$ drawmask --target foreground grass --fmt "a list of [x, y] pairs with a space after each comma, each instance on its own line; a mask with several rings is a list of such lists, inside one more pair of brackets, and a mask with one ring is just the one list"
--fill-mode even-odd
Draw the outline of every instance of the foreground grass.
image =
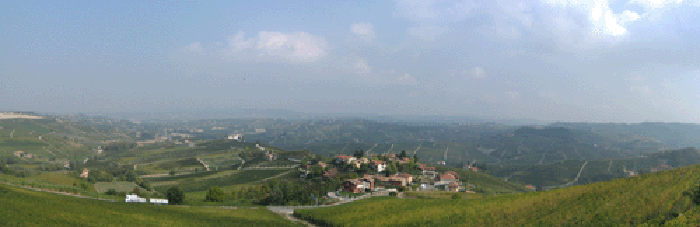
[[37, 192], [5, 185], [0, 185], [0, 204], [4, 204], [0, 212], [0, 226], [303, 226], [291, 222], [278, 215], [263, 208], [255, 209], [222, 209], [202, 207], [162, 206], [147, 204], [140, 204], [117, 202], [109, 202], [65, 196], [42, 192]]
[[[638, 177], [573, 187], [546, 192], [537, 192], [488, 197], [483, 199], [420, 199], [374, 198], [333, 207], [305, 210], [295, 210], [295, 216], [323, 226], [637, 226], [641, 225], [652, 226], [694, 226], [700, 223], [700, 219], [696, 213], [699, 209], [693, 206], [689, 197], [681, 195], [697, 183], [700, 176], [700, 165], [668, 171], [642, 175]], [[684, 214], [677, 218], [677, 214]]]

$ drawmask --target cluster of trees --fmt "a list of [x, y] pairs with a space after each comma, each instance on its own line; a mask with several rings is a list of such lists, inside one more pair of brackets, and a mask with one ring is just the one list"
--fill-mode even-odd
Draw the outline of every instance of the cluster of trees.
[[105, 146], [104, 146], [103, 150], [106, 151], [120, 151], [129, 150], [134, 148], [138, 145], [136, 143], [122, 142], [113, 142], [115, 143], [110, 143]]

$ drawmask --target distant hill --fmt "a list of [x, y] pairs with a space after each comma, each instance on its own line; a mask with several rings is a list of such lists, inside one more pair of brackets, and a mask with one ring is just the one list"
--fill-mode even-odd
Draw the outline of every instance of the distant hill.
[[674, 123], [652, 122], [645, 122], [636, 124], [616, 123], [553, 123], [551, 126], [565, 127], [592, 131], [593, 132], [608, 135], [619, 140], [632, 142], [637, 141], [651, 140], [663, 144], [666, 149], [678, 149], [688, 147], [696, 147], [700, 148], [700, 125], [689, 123]]

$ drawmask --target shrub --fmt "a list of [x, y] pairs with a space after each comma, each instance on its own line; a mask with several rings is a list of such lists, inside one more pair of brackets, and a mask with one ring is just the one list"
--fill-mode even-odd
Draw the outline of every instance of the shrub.
[[397, 196], [397, 192], [390, 192], [389, 195], [392, 196]]
[[462, 197], [458, 194], [454, 194], [450, 197], [453, 199], [459, 199]]
[[205, 201], [210, 202], [222, 202], [224, 201], [225, 193], [223, 189], [216, 186], [210, 188], [206, 196], [206, 197]]
[[167, 195], [168, 203], [173, 205], [180, 204], [184, 201], [184, 193], [177, 187], [172, 187], [167, 191]]

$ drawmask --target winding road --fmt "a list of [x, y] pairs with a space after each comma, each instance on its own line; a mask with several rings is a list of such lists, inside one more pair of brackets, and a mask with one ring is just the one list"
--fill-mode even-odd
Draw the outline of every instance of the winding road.
[[414, 155], [416, 155], [417, 151], [420, 150], [420, 149], [422, 145], [422, 144], [421, 142], [415, 151], [414, 149]]

